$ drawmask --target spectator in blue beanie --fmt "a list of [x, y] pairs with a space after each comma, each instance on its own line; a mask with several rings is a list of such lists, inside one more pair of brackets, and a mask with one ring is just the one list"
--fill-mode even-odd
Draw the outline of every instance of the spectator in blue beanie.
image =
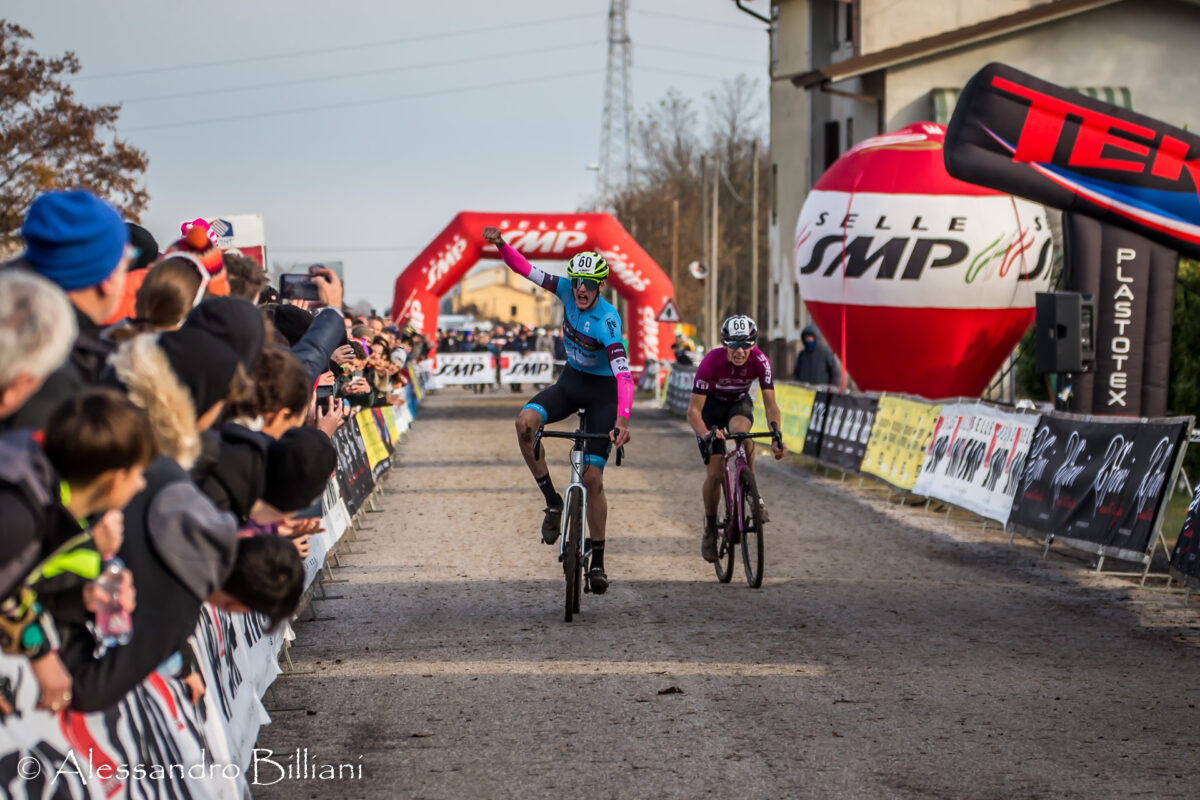
[[129, 231], [115, 208], [85, 190], [47, 192], [35, 199], [28, 210], [21, 232], [27, 250], [11, 266], [29, 269], [57, 284], [66, 294], [74, 309], [78, 325], [78, 332], [67, 362], [50, 374], [41, 389], [3, 423], [7, 429], [43, 428], [49, 414], [61, 401], [88, 386], [97, 384], [113, 347], [101, 337], [100, 324], [112, 315], [122, 298], [126, 271], [131, 260], [137, 255], [129, 245]]

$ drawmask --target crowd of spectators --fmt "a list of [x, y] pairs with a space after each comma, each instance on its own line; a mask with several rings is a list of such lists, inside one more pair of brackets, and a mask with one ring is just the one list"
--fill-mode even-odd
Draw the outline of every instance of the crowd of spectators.
[[[320, 529], [320, 499], [337, 462], [331, 437], [356, 408], [401, 401], [407, 362], [427, 355], [420, 335], [403, 333], [379, 317], [344, 314], [341, 281], [327, 268], [310, 271], [320, 302], [284, 304], [253, 260], [218, 249], [216, 236], [202, 219], [183, 225], [178, 238], [162, 249], [149, 231], [123, 220], [110, 205], [83, 190], [44, 193], [30, 205], [22, 227], [23, 253], [0, 267], [0, 645], [5, 653], [28, 659], [39, 688], [39, 708], [96, 711], [108, 709], [153, 672], [184, 683], [195, 703], [205, 691], [189, 640], [206, 602], [232, 613], [259, 612], [276, 628], [293, 617], [301, 598], [309, 537]], [[0, 691], [0, 713], [10, 712], [12, 699]]]

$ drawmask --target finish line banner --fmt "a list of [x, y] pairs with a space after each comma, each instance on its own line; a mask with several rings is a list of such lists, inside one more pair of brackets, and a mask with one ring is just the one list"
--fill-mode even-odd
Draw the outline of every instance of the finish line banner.
[[1020, 528], [1046, 535], [1087, 552], [1134, 561], [1142, 561], [1153, 542], [1152, 537], [1165, 493], [1169, 490], [1180, 450], [1188, 429], [1188, 419], [1130, 420], [1103, 420], [1055, 415], [1044, 416], [1036, 430], [1012, 510], [1012, 522]]
[[1035, 415], [1010, 414], [980, 403], [945, 403], [935, 424], [931, 442], [914, 489], [916, 493], [948, 502], [1005, 525], [1009, 519], [1013, 498], [1039, 417]]
[[442, 353], [436, 356], [436, 368], [433, 374], [435, 385], [469, 385], [495, 383], [497, 376], [496, 359], [490, 352]]
[[932, 439], [935, 425], [941, 413], [941, 406], [892, 396], [883, 396], [879, 401], [878, 409], [864, 456], [861, 471], [873, 475], [902, 490], [913, 490]]
[[553, 371], [554, 361], [552, 353], [541, 351], [531, 351], [524, 354], [510, 351], [502, 351], [500, 358], [500, 380], [503, 385], [525, 384], [549, 384], [553, 382]]

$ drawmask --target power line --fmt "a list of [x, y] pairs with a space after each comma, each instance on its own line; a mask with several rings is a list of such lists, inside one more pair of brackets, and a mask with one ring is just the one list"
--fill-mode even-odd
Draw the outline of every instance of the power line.
[[758, 27], [751, 27], [738, 24], [734, 24], [662, 12], [638, 9], [631, 9], [632, 13], [647, 16], [651, 16], [698, 24], [721, 27], [726, 30], [762, 33], [765, 29]]
[[644, 71], [687, 77], [697, 78], [715, 81], [721, 81], [730, 79], [730, 76], [718, 76], [692, 72], [640, 65], [636, 65], [633, 69]]
[[665, 52], [690, 56], [701, 57], [710, 60], [716, 60], [752, 64], [762, 67], [765, 66], [765, 59], [751, 59], [733, 56], [721, 56], [703, 52], [686, 50], [662, 46], [639, 44], [639, 49]]
[[489, 26], [384, 40], [270, 54], [147, 68], [73, 77], [74, 82], [97, 80], [193, 69], [285, 59], [304, 56], [390, 46], [398, 44], [492, 32], [595, 18], [596, 14], [592, 13], [540, 20]]
[[185, 92], [176, 91], [172, 93], [132, 98], [120, 101], [123, 104], [157, 101], [167, 99], [185, 99], [203, 95], [222, 94], [313, 83], [325, 82], [436, 67], [466, 64], [525, 55], [535, 55], [564, 50], [597, 45], [599, 40], [588, 41], [537, 50], [524, 50], [480, 56], [473, 58], [409, 65], [356, 72], [289, 80], [202, 90], [189, 89]]
[[459, 93], [478, 90], [596, 75], [603, 70], [589, 70], [578, 72], [453, 88], [397, 95], [367, 100], [282, 109], [268, 112], [255, 112], [232, 116], [199, 118], [186, 121], [133, 127], [121, 129], [124, 133], [185, 127], [194, 127], [219, 123], [243, 121], [249, 119], [283, 116], [311, 112], [381, 104], [402, 100]]

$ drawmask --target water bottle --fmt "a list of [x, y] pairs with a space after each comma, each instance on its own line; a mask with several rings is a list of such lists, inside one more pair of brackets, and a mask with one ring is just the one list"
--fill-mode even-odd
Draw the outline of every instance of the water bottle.
[[95, 582], [95, 618], [97, 634], [104, 646], [109, 647], [128, 644], [132, 637], [133, 629], [131, 613], [123, 609], [120, 602], [120, 591], [127, 568], [120, 558], [114, 557], [103, 562], [100, 575]]

